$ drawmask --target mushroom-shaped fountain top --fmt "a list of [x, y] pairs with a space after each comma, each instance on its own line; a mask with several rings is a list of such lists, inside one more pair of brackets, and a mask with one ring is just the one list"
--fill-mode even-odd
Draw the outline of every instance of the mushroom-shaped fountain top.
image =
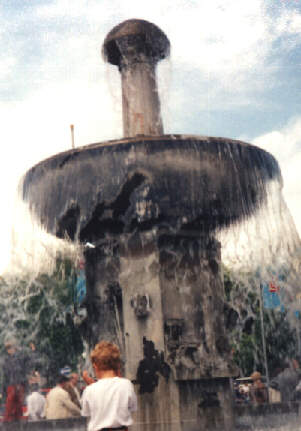
[[164, 33], [155, 25], [145, 20], [131, 19], [120, 23], [110, 31], [105, 39], [103, 46], [103, 53], [104, 57], [109, 63], [121, 67], [131, 61], [140, 61], [146, 58], [150, 61], [155, 63], [169, 55], [170, 49], [170, 44], [168, 39]]

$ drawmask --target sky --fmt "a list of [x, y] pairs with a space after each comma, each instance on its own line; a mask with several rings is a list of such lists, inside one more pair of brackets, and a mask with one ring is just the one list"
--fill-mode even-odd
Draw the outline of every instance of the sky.
[[7, 266], [12, 246], [12, 228], [18, 219], [22, 229], [16, 201], [16, 190], [21, 176], [34, 164], [54, 154], [71, 148], [70, 123], [75, 126], [75, 147], [122, 137], [120, 84], [117, 70], [103, 62], [101, 51], [103, 40], [112, 27], [127, 19], [140, 18], [153, 22], [163, 30], [171, 42], [171, 57], [159, 65], [158, 72], [165, 133], [206, 135], [240, 139], [254, 144], [272, 153], [277, 159], [281, 167], [284, 183], [283, 193], [298, 230], [301, 235], [301, 6], [301, 0], [42, 0], [0, 0], [0, 125], [1, 151], [0, 187], [2, 195], [0, 261], [0, 272]]

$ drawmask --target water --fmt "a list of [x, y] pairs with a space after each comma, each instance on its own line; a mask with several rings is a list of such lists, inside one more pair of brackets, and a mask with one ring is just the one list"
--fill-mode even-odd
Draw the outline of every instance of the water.
[[[236, 281], [240, 287], [231, 291], [228, 296], [230, 305], [237, 313], [237, 324], [234, 344], [239, 343], [247, 325], [259, 319], [258, 307], [260, 306], [259, 300], [262, 294], [261, 304], [264, 313], [266, 326], [264, 328], [269, 350], [273, 350], [273, 344], [280, 336], [279, 324], [282, 328], [286, 325], [291, 328], [290, 336], [286, 346], [287, 352], [282, 346], [282, 351], [278, 355], [278, 365], [288, 357], [300, 355], [300, 268], [300, 239], [293, 220], [284, 200], [278, 182], [272, 182], [267, 185], [268, 199], [255, 214], [241, 223], [236, 224], [220, 233], [220, 239], [223, 245], [222, 252], [224, 265], [230, 271], [232, 280]], [[262, 342], [260, 340], [262, 329], [258, 328], [257, 343], [254, 347], [254, 369], [260, 367], [265, 375], [265, 371]], [[276, 362], [268, 359], [269, 372], [273, 374]], [[254, 335], [255, 325], [248, 332]], [[270, 292], [274, 285], [276, 292]]]

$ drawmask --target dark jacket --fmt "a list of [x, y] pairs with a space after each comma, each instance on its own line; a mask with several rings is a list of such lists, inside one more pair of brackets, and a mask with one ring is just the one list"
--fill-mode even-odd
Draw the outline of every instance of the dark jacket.
[[285, 402], [292, 401], [294, 397], [296, 387], [299, 381], [300, 377], [299, 373], [294, 369], [290, 368], [286, 368], [280, 373], [270, 382], [270, 386], [274, 389], [279, 390], [281, 394], [281, 402]]
[[26, 385], [26, 376], [31, 372], [33, 364], [31, 360], [30, 355], [24, 351], [18, 349], [13, 355], [6, 354], [3, 366], [3, 388], [5, 391], [7, 387], [13, 385], [21, 384]]
[[263, 404], [268, 402], [268, 391], [266, 386], [261, 382], [259, 383], [262, 383], [258, 386], [252, 385], [250, 391], [250, 395], [251, 399], [254, 404]]

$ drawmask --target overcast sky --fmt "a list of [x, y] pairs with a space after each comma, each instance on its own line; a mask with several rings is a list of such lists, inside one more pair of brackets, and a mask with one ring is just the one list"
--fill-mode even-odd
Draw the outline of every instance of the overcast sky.
[[301, 234], [301, 55], [301, 0], [56, 0], [0, 0], [0, 132], [2, 147], [0, 182], [2, 199], [1, 224], [1, 268], [5, 265], [9, 256], [12, 216], [16, 186], [21, 175], [35, 163], [57, 152], [71, 148], [70, 124], [75, 124], [75, 145], [80, 146], [122, 136], [120, 98], [120, 89], [116, 82], [117, 72], [103, 62], [101, 55], [101, 46], [104, 38], [113, 26], [128, 18], [142, 18], [157, 24], [168, 36], [172, 47], [170, 60], [161, 65], [159, 71], [165, 133], [195, 134], [227, 137], [251, 142], [271, 152], [279, 160], [284, 180], [284, 196]]

